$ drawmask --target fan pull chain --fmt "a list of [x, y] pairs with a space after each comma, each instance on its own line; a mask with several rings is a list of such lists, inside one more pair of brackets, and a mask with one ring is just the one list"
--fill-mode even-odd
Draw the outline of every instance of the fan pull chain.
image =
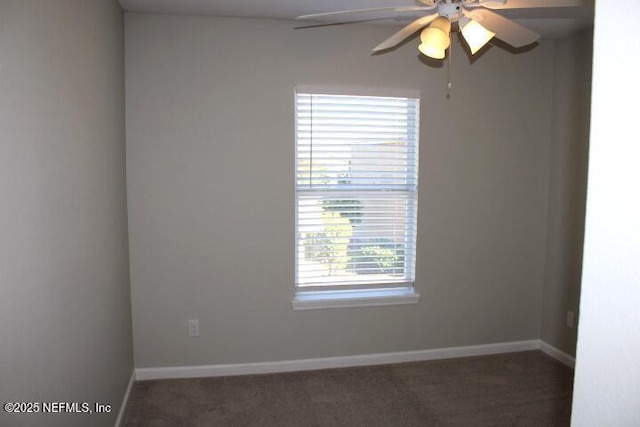
[[447, 64], [447, 91], [446, 98], [449, 100], [451, 97], [451, 87], [452, 89], [451, 74], [452, 55], [453, 49], [453, 43], [450, 44], [448, 59]]

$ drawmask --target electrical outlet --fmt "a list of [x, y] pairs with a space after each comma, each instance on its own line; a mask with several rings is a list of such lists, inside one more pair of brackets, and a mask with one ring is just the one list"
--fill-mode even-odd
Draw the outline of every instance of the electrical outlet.
[[566, 316], [566, 326], [570, 328], [573, 328], [574, 326], [575, 317], [574, 312], [570, 311], [567, 311]]
[[189, 322], [189, 336], [199, 336], [199, 320], [197, 319], [190, 319]]

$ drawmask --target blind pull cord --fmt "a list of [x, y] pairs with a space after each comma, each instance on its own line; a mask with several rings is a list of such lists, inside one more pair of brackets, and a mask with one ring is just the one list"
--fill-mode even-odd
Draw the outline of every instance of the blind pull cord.
[[313, 163], [313, 118], [314, 114], [313, 107], [313, 95], [310, 95], [310, 157], [309, 162], [310, 160], [309, 169], [309, 189], [312, 189]]

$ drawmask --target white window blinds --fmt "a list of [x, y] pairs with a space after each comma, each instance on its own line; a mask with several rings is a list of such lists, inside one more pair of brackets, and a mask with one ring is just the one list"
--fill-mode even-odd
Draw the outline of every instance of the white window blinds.
[[360, 96], [340, 94], [310, 93], [298, 90], [296, 97], [296, 285], [309, 289], [316, 287], [329, 288], [406, 286], [414, 283], [415, 264], [418, 163], [419, 103], [418, 97]]

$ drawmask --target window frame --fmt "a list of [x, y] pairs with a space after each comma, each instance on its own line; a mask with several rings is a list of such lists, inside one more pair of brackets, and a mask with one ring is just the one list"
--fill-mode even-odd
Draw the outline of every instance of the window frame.
[[[294, 296], [292, 303], [294, 310], [305, 310], [309, 309], [411, 304], [417, 303], [420, 297], [415, 288], [415, 260], [417, 252], [417, 225], [418, 191], [417, 184], [415, 190], [415, 207], [410, 218], [406, 220], [409, 225], [412, 221], [415, 230], [413, 251], [408, 256], [414, 259], [411, 263], [413, 281], [406, 281], [335, 285], [311, 285], [299, 286], [298, 282], [299, 274], [299, 244], [298, 233], [299, 221], [298, 160], [298, 94], [337, 95], [375, 97], [387, 97], [416, 99], [420, 102], [421, 94], [419, 90], [382, 88], [350, 87], [313, 85], [296, 85], [294, 92], [294, 166], [295, 222], [294, 245], [295, 251]], [[419, 178], [419, 160], [416, 155], [416, 178]], [[419, 147], [419, 124], [416, 143]], [[418, 106], [418, 124], [420, 120], [420, 111]]]

